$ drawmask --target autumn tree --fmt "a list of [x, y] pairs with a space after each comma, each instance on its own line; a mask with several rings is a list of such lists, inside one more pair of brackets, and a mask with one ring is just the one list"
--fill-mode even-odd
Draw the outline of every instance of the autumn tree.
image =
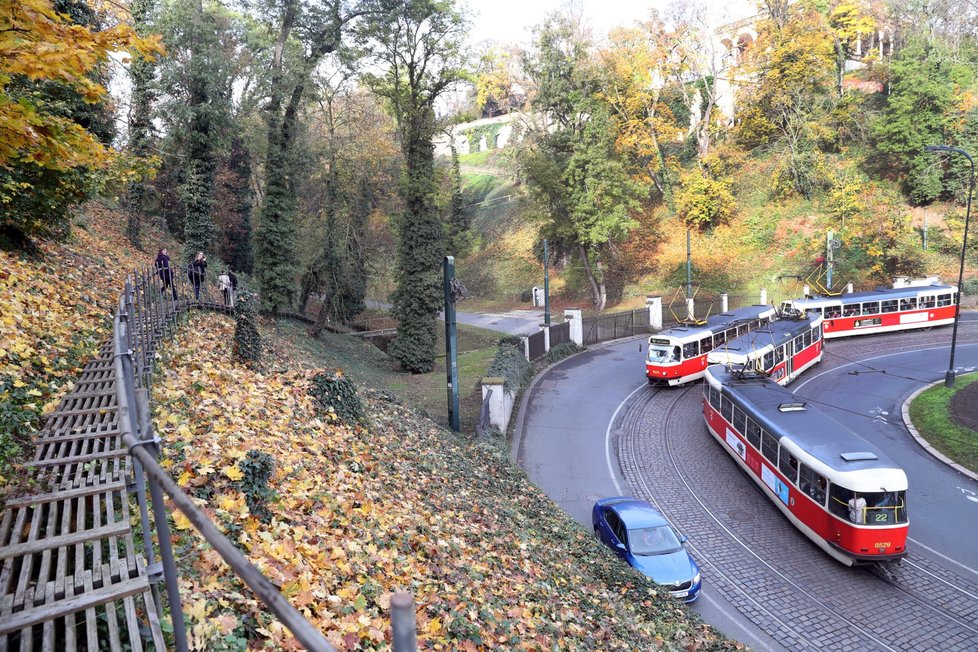
[[405, 168], [399, 187], [404, 210], [394, 220], [398, 237], [397, 254], [398, 287], [392, 296], [394, 318], [398, 319], [398, 333], [388, 350], [403, 368], [414, 373], [428, 373], [434, 366], [436, 335], [435, 319], [441, 307], [440, 268], [445, 249], [444, 227], [435, 203], [437, 188], [432, 140], [436, 132], [435, 101], [465, 75], [467, 61], [463, 43], [467, 23], [454, 0], [386, 0], [387, 20], [373, 22], [365, 33], [371, 44], [374, 61], [383, 68], [383, 73], [366, 77], [372, 89], [387, 102], [396, 122]]
[[755, 81], [744, 86], [739, 99], [739, 122], [735, 131], [739, 142], [748, 148], [771, 147], [783, 154], [786, 183], [794, 192], [809, 196], [817, 184], [817, 157], [824, 119], [833, 107], [834, 70], [835, 66], [833, 38], [822, 15], [810, 8], [799, 7], [789, 11], [783, 22], [773, 16], [762, 23], [757, 43], [750, 51], [747, 69]]
[[250, 184], [251, 166], [249, 156], [240, 137], [236, 137], [232, 141], [228, 158], [219, 171], [215, 180], [214, 218], [218, 233], [217, 242], [219, 254], [223, 262], [232, 270], [251, 274], [254, 263], [251, 220], [252, 204]]
[[533, 107], [546, 121], [526, 136], [520, 155], [520, 170], [526, 182], [532, 209], [542, 220], [541, 232], [559, 248], [576, 253], [582, 265], [595, 309], [602, 310], [608, 302], [607, 282], [604, 267], [610, 249], [626, 238], [629, 231], [636, 223], [633, 216], [639, 207], [639, 199], [648, 192], [631, 175], [616, 146], [619, 133], [608, 106], [598, 98], [599, 78], [590, 63], [590, 45], [573, 16], [554, 14], [537, 30], [534, 50], [525, 61], [528, 73], [535, 84]]
[[273, 27], [276, 37], [272, 50], [270, 77], [264, 111], [267, 133], [264, 194], [258, 213], [255, 242], [256, 274], [262, 294], [264, 308], [275, 314], [292, 302], [297, 290], [295, 180], [293, 176], [293, 146], [299, 123], [300, 111], [313, 72], [327, 55], [341, 47], [344, 31], [349, 23], [365, 13], [383, 14], [382, 0], [371, 3], [354, 0], [329, 0], [314, 4], [293, 0], [265, 5], [265, 18]]
[[0, 195], [0, 241], [11, 247], [23, 247], [30, 238], [67, 235], [71, 208], [88, 197], [117, 163], [114, 173], [124, 177], [133, 170], [108, 146], [114, 131], [112, 119], [105, 104], [104, 69], [110, 52], [124, 51], [135, 57], [154, 56], [163, 52], [155, 39], [140, 38], [129, 24], [102, 25], [88, 5], [67, 0], [24, 0], [4, 3], [0, 16]]
[[[128, 72], [131, 85], [131, 98], [128, 119], [128, 145], [130, 153], [142, 159], [148, 159], [153, 156], [153, 104], [156, 94], [154, 86], [155, 66], [153, 61], [141, 58], [137, 58], [129, 63]], [[141, 248], [141, 225], [146, 207], [148, 187], [142, 179], [135, 179], [129, 183], [126, 193], [126, 209], [127, 219], [126, 234], [131, 244], [137, 248]], [[155, 7], [155, 0], [135, 0], [130, 4], [134, 28], [140, 35], [150, 34]]]

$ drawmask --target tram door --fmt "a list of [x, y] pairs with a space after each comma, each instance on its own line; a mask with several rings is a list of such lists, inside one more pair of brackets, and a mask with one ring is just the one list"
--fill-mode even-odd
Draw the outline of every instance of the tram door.
[[785, 345], [785, 383], [790, 382], [793, 376], [794, 346], [792, 342], [790, 342]]

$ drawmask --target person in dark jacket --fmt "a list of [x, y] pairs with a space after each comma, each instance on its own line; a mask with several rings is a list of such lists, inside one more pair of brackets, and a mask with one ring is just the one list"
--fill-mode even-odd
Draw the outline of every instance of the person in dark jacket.
[[199, 251], [190, 266], [189, 273], [190, 280], [193, 284], [195, 300], [199, 301], [200, 295], [200, 287], [205, 277], [206, 267], [206, 257], [202, 251]]
[[155, 267], [161, 280], [161, 294], [165, 295], [168, 288], [172, 290], [172, 296], [175, 301], [177, 298], [177, 292], [174, 282], [174, 276], [167, 250], [165, 247], [159, 250], [155, 263]]

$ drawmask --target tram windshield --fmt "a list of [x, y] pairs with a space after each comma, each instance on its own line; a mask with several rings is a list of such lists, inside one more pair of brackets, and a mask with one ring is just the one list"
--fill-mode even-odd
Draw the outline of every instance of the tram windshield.
[[673, 529], [667, 525], [634, 529], [628, 531], [628, 536], [631, 552], [636, 555], [647, 556], [665, 554], [675, 552], [681, 549], [681, 544]]
[[840, 517], [861, 525], [876, 526], [885, 526], [906, 523], [908, 519], [905, 497], [905, 491], [877, 492], [855, 492], [833, 484], [830, 494], [829, 508], [832, 513]]
[[676, 346], [668, 346], [656, 344], [650, 344], [648, 351], [648, 363], [659, 363], [678, 362], [680, 354], [680, 347]]

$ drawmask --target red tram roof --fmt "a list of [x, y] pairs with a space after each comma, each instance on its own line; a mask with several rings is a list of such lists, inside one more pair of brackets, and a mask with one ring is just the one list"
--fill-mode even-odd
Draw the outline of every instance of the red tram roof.
[[907, 298], [916, 297], [922, 294], [933, 294], [942, 292], [957, 292], [957, 287], [940, 284], [912, 286], [897, 288], [878, 288], [874, 290], [854, 292], [830, 297], [820, 295], [791, 299], [792, 305], [832, 305], [854, 303], [864, 301]]

